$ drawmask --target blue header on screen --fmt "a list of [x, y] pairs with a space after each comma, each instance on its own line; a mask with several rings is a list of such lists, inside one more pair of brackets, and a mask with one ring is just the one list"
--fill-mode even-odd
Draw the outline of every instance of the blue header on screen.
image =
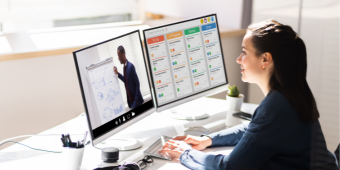
[[202, 31], [206, 31], [207, 30], [216, 28], [216, 23], [211, 23], [213, 24], [210, 24], [202, 26]]

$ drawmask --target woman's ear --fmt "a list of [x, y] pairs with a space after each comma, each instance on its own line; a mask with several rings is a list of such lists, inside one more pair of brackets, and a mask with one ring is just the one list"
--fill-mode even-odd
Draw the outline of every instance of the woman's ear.
[[265, 68], [266, 67], [272, 62], [272, 57], [271, 53], [267, 52], [266, 51], [263, 55], [263, 59], [262, 64]]

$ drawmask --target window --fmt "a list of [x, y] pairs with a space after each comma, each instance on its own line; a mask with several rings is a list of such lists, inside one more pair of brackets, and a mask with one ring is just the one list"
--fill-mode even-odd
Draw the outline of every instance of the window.
[[81, 25], [105, 23], [140, 20], [140, 15], [139, 1], [133, 0], [88, 0], [84, 1], [80, 0], [14, 0], [2, 1], [0, 0], [0, 8], [1, 14], [0, 21], [3, 25], [2, 30], [4, 33], [25, 31], [32, 29], [48, 28]]

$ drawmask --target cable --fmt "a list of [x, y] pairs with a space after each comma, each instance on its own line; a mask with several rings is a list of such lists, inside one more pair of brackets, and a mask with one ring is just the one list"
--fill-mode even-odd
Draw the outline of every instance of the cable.
[[0, 143], [0, 147], [2, 145], [10, 142], [22, 145], [34, 150], [42, 151], [54, 153], [63, 153], [60, 151], [51, 151], [40, 149], [33, 148], [24, 144], [18, 142], [12, 141], [8, 141], [6, 142], [5, 142], [1, 144]]
[[95, 146], [92, 146], [97, 149], [102, 150], [102, 148], [99, 148]]
[[[27, 137], [38, 136], [55, 136], [55, 135], [59, 136], [62, 134], [42, 134], [40, 135], [26, 135], [18, 136], [10, 138], [8, 138], [4, 140], [3, 139], [0, 143], [0, 146], [7, 141], [19, 138]], [[84, 135], [82, 134], [70, 134], [73, 135]]]
[[[29, 146], [18, 142], [12, 141], [6, 141], [8, 142], [3, 142], [5, 143], [0, 144], [0, 146], [10, 142], [22, 145], [34, 150], [42, 151], [54, 153], [63, 153], [60, 151], [50, 151], [41, 149], [33, 148]], [[85, 146], [91, 143], [89, 142], [91, 141], [88, 141], [85, 145]]]
[[79, 115], [78, 116], [78, 117], [85, 116], [86, 116], [86, 113], [84, 112]]
[[[60, 136], [62, 134], [44, 134], [42, 135], [26, 135], [18, 136], [6, 139], [0, 142], [0, 146], [1, 146], [7, 143], [14, 143], [22, 145], [34, 150], [49, 152], [54, 153], [63, 153], [60, 151], [50, 151], [41, 149], [33, 148], [24, 144], [17, 142], [13, 141], [9, 141], [9, 140], [25, 137], [40, 136], [52, 136], [56, 135]], [[85, 145], [85, 146], [89, 144], [90, 142], [89, 140]], [[75, 135], [84, 135], [82, 134], [72, 134]]]

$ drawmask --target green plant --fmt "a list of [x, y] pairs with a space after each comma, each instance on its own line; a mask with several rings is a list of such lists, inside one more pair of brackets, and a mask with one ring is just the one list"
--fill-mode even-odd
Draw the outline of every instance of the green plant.
[[229, 88], [228, 94], [229, 93], [228, 95], [231, 97], [239, 97], [239, 93], [240, 95], [238, 87], [234, 85], [235, 86], [231, 86], [227, 87]]

